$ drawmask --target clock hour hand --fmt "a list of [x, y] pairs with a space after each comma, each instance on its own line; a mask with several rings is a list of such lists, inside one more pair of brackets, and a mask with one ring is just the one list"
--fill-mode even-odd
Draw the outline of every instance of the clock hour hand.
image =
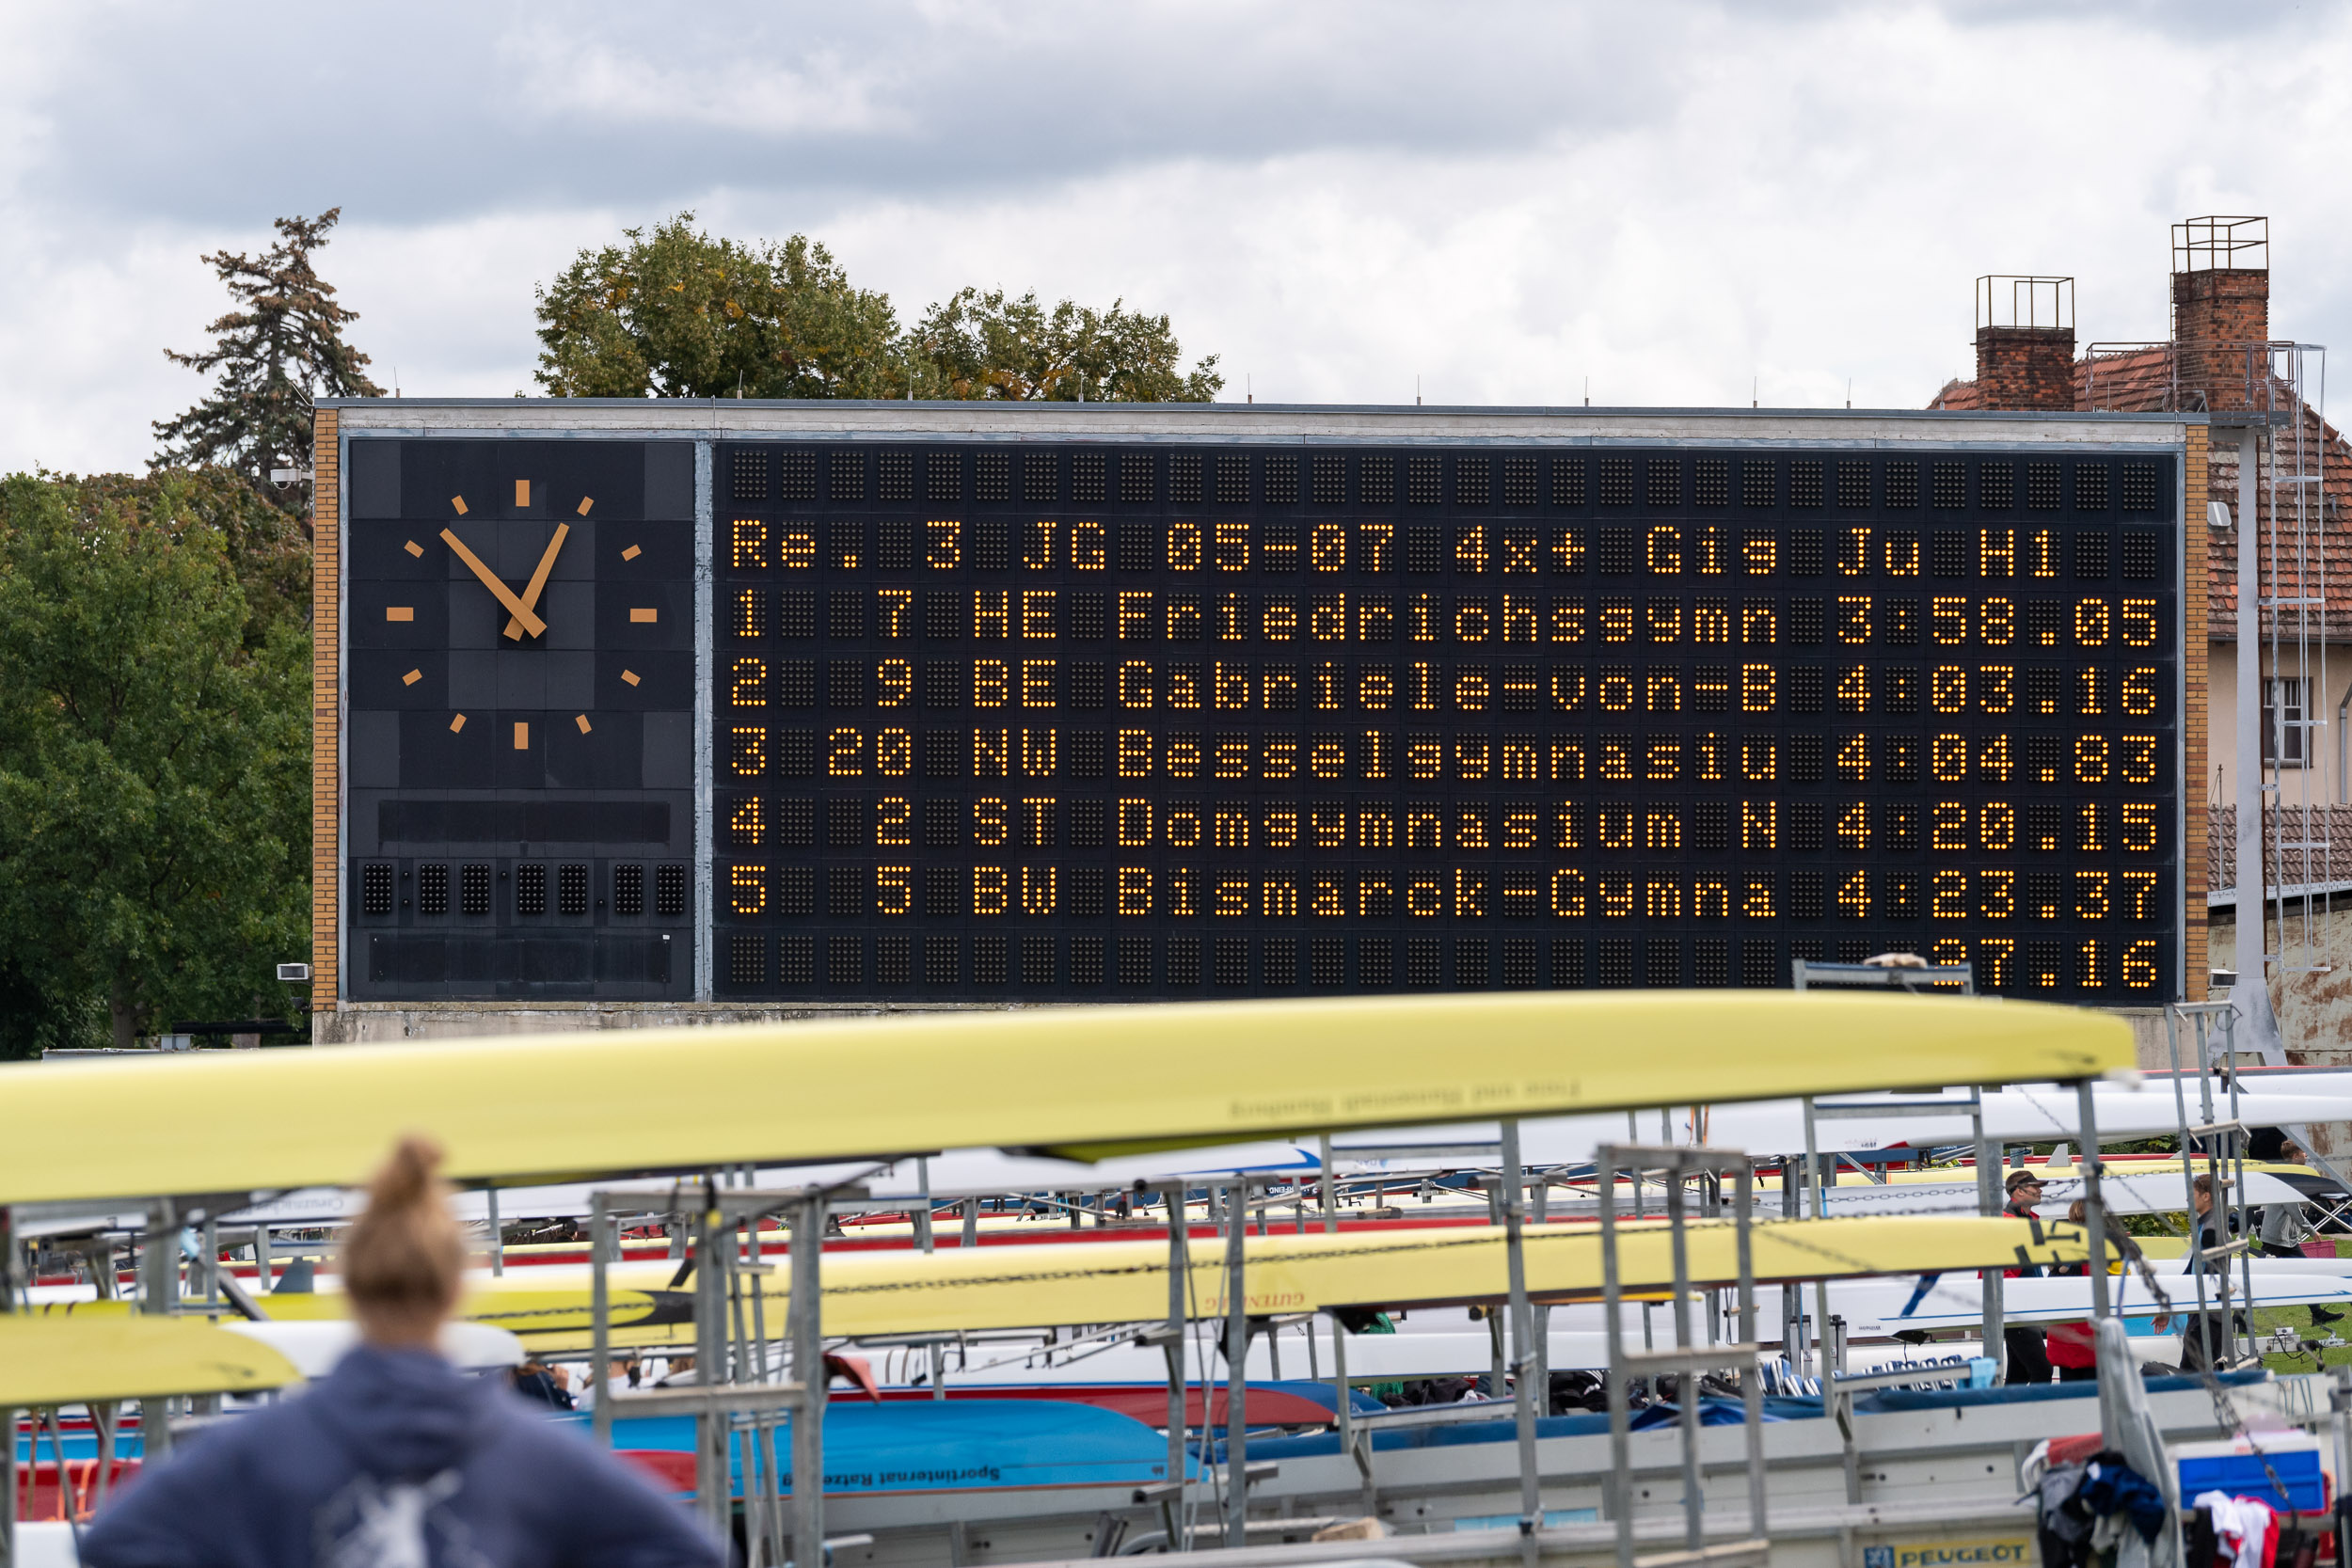
[[535, 636], [545, 633], [545, 626], [530, 607], [523, 604], [463, 543], [451, 530], [445, 528], [439, 532], [442, 538], [501, 603], [512, 612], [514, 618]]
[[[534, 610], [559, 551], [568, 533], [568, 525], [560, 522], [521, 596], [522, 610]], [[511, 639], [520, 640], [520, 622], [511, 618], [503, 633]]]

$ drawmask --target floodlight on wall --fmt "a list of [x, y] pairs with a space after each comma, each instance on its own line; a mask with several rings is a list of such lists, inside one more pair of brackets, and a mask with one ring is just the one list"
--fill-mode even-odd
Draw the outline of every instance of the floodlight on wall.
[[2217, 500], [2208, 501], [2206, 514], [2209, 528], [2217, 531], [2228, 531], [2233, 525], [2232, 513], [2228, 503]]
[[281, 963], [277, 966], [277, 979], [282, 983], [309, 983], [311, 978], [310, 966], [307, 963], [296, 962], [293, 963]]

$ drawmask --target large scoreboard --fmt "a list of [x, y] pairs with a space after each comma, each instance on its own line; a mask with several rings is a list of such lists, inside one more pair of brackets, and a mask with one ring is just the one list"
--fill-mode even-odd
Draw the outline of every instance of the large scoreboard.
[[2180, 461], [2175, 446], [1971, 442], [1933, 441], [1286, 439], [1277, 436], [728, 434], [683, 441], [352, 440], [348, 734], [371, 757], [350, 779], [349, 995], [981, 1003], [1514, 989], [1788, 985], [1791, 958], [1855, 960], [1888, 949], [1974, 962], [1983, 990], [2112, 1006], [2172, 998], [2182, 981]]

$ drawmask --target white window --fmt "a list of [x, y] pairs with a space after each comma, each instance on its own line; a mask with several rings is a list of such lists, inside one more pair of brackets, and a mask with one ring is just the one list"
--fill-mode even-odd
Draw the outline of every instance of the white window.
[[2307, 681], [2298, 677], [2271, 677], [2264, 681], [2262, 720], [2262, 755], [2265, 764], [2289, 768], [2302, 768], [2307, 762], [2306, 698]]

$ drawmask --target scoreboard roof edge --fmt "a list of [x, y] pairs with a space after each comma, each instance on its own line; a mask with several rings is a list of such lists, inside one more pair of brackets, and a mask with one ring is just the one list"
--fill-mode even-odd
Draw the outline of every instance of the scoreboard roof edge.
[[690, 402], [685, 400], [320, 400], [342, 412], [342, 435], [413, 438], [453, 435], [586, 439], [666, 437], [714, 440], [795, 436], [834, 440], [897, 439], [1303, 440], [1406, 442], [1516, 441], [1558, 443], [1664, 444], [1956, 445], [2177, 446], [2202, 415], [1953, 414], [1937, 411], [1438, 408], [1303, 405]]

